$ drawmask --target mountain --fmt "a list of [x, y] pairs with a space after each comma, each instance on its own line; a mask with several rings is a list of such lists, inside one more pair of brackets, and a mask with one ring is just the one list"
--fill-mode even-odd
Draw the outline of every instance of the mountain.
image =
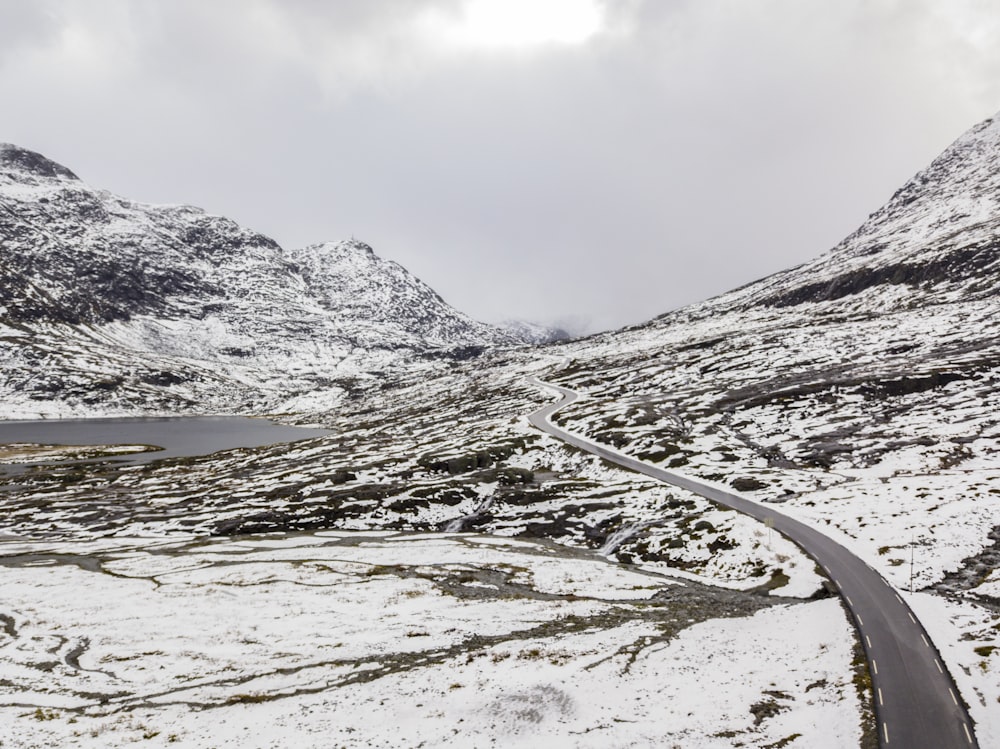
[[532, 338], [474, 321], [447, 305], [432, 289], [397, 264], [379, 258], [367, 244], [353, 240], [287, 251], [268, 237], [191, 206], [156, 206], [134, 202], [88, 186], [69, 170], [36, 153], [9, 144], [0, 146], [0, 231], [5, 259], [0, 272], [0, 352], [7, 362], [0, 387], [8, 414], [83, 413], [105, 410], [268, 410], [294, 407], [294, 397], [324, 391], [329, 399], [381, 374], [395, 362], [445, 360], [478, 355], [488, 347], [518, 345]]
[[356, 328], [351, 342], [367, 348], [404, 347], [416, 350], [434, 347], [505, 345], [531, 342], [529, 337], [472, 320], [449, 306], [437, 293], [398, 264], [378, 257], [367, 244], [354, 240], [344, 242], [313, 245], [288, 253], [313, 297], [324, 308]]
[[[328, 623], [332, 595], [356, 578], [355, 599], [375, 602], [356, 619], [391, 623], [375, 654], [358, 654], [369, 632], [330, 636], [336, 659], [316, 661], [315, 626], [303, 629], [303, 657], [284, 645], [244, 679], [221, 662], [200, 702], [232, 721], [255, 715], [248, 703], [267, 700], [287, 710], [281, 720], [309, 728], [365, 678], [364, 704], [411, 704], [433, 684], [442, 698], [406, 726], [434, 726], [448, 742], [459, 719], [501, 744], [512, 735], [496, 717], [533, 706], [520, 735], [591, 735], [593, 744], [875, 746], [891, 729], [875, 720], [882, 689], [849, 617], [836, 600], [811, 600], [837, 588], [802, 550], [754, 520], [577, 451], [533, 429], [524, 417], [552, 397], [529, 378], [537, 375], [583, 394], [555, 418], [560, 424], [645, 461], [720, 484], [813, 526], [864, 559], [913, 609], [970, 713], [980, 746], [1000, 746], [1000, 649], [1000, 300], [995, 253], [1000, 241], [998, 117], [966, 133], [836, 247], [812, 261], [635, 327], [544, 347], [487, 351], [373, 348], [355, 326], [357, 348], [321, 380], [318, 373], [336, 329], [328, 310], [340, 295], [366, 295], [351, 284], [374, 258], [357, 242], [281, 254], [257, 239], [247, 269], [283, 262], [288, 308], [263, 309], [279, 292], [247, 283], [245, 299], [219, 284], [155, 295], [124, 315], [125, 303], [75, 301], [73, 315], [53, 312], [65, 290], [43, 273], [6, 273], [4, 286], [41, 312], [1, 327], [6, 398], [29, 392], [80, 408], [107, 408], [108, 392], [139, 407], [198, 408], [198, 397], [257, 413], [273, 404], [302, 409], [331, 428], [331, 435], [299, 443], [121, 468], [29, 470], [1, 479], [7, 532], [37, 544], [35, 559], [18, 546], [20, 597], [10, 597], [7, 631], [38, 632], [10, 651], [32, 664], [9, 677], [17, 688], [77, 696], [81, 671], [53, 661], [51, 631], [26, 629], [40, 611], [66, 606], [65, 649], [93, 643], [88, 663], [118, 663], [114, 672], [83, 670], [110, 713], [141, 704], [153, 729], [186, 721], [163, 716], [161, 703], [120, 702], [120, 695], [167, 694], [173, 674], [213, 636], [187, 632], [135, 637], [132, 610], [117, 637], [90, 635], [94, 612], [73, 608], [72, 578], [53, 577], [53, 564], [92, 575], [71, 560], [99, 558], [108, 601], [116, 591], [171, 590], [185, 569], [211, 589], [183, 593], [202, 605], [217, 599], [217, 579], [236, 592], [283, 590], [273, 610], [296, 611], [278, 629], [313, 613]], [[461, 344], [434, 314], [375, 319], [391, 300], [371, 305], [355, 300], [369, 327], [394, 324]], [[571, 703], [562, 690], [603, 666], [622, 703], [641, 705], [641, 714], [606, 708], [608, 690], [579, 690]], [[117, 730], [94, 705], [69, 729], [64, 721], [25, 719], [50, 731]], [[525, 680], [534, 689], [477, 702], [462, 693]], [[76, 185], [59, 165], [36, 161], [28, 181]], [[178, 299], [214, 296], [222, 307], [186, 317]], [[524, 556], [484, 562], [486, 545], [519, 547]], [[366, 741], [380, 722], [351, 725], [349, 740]], [[176, 539], [149, 551], [154, 565], [130, 539]], [[347, 683], [316, 670], [350, 664]], [[139, 665], [123, 686], [124, 652]], [[631, 566], [591, 565], [598, 555]], [[476, 621], [463, 617], [469, 605], [485, 613]], [[455, 694], [461, 710], [441, 717]], [[560, 612], [557, 621], [539, 620], [541, 610]], [[162, 686], [147, 679], [166, 664]]]
[[865, 297], [868, 311], [897, 309], [900, 304], [910, 308], [952, 301], [970, 301], [993, 298], [1000, 290], [1000, 115], [982, 122], [965, 133], [928, 166], [913, 177], [859, 227], [832, 250], [810, 262], [718, 298], [717, 304], [783, 307]]
[[572, 337], [568, 331], [558, 327], [546, 326], [526, 321], [514, 320], [507, 320], [500, 324], [500, 327], [508, 331], [518, 339], [533, 344], [547, 344], [567, 340]]
[[[995, 413], [1000, 412], [1000, 154], [1000, 114], [971, 129], [910, 180], [843, 242], [814, 260], [637, 326], [562, 345], [559, 352], [571, 359], [560, 380], [581, 387], [593, 397], [577, 408], [576, 426], [623, 448], [659, 457], [674, 467], [694, 466], [707, 477], [745, 478], [760, 496], [777, 501], [797, 494], [800, 487], [781, 472], [822, 470], [825, 482], [837, 471], [884, 471], [889, 477], [922, 466], [929, 475], [943, 466], [956, 473], [965, 464], [975, 467], [999, 449]], [[977, 541], [961, 547], [964, 552], [983, 541], [1000, 516], [980, 514], [975, 519]]]

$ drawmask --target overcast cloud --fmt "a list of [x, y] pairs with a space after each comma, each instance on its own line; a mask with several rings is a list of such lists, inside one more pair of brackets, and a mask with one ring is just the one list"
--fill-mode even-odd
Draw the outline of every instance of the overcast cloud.
[[517, 318], [604, 328], [639, 321], [816, 256], [836, 243], [964, 130], [1000, 109], [1000, 11], [988, 0], [250, 0], [0, 0], [0, 138], [37, 150], [70, 167], [89, 183], [138, 200], [192, 203], [267, 233], [288, 247], [357, 236], [419, 275], [455, 306], [483, 320]]

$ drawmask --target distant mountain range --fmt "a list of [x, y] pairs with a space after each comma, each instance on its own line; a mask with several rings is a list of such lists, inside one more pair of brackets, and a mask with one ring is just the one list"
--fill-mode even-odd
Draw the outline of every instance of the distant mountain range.
[[[492, 348], [545, 343], [567, 337], [563, 332], [524, 323], [490, 327], [451, 308], [426, 284], [355, 239], [287, 251], [270, 238], [191, 206], [156, 206], [137, 203], [88, 186], [66, 168], [19, 146], [0, 144], [0, 230], [4, 261], [0, 269], [0, 355], [5, 362], [0, 379], [1, 416], [155, 412], [266, 412], [325, 409], [351, 393], [407, 373], [475, 357]], [[632, 328], [586, 339], [618, 350], [645, 349], [657, 329], [689, 338], [721, 318], [737, 314], [744, 333], [783, 310], [818, 320], [922, 309], [948, 303], [993, 303], [1000, 291], [1000, 122], [995, 117], [969, 130], [834, 249], [810, 262]]]
[[0, 355], [6, 361], [0, 381], [4, 415], [61, 414], [142, 410], [231, 410], [295, 408], [294, 397], [324, 391], [328, 400], [404, 361], [426, 361], [469, 358], [488, 348], [549, 341], [561, 333], [532, 326], [498, 327], [480, 323], [450, 307], [432, 289], [397, 264], [378, 257], [367, 244], [353, 240], [287, 251], [270, 238], [191, 206], [155, 206], [134, 202], [88, 186], [67, 168], [27, 149], [0, 144], [0, 236], [4, 252], [0, 275]]

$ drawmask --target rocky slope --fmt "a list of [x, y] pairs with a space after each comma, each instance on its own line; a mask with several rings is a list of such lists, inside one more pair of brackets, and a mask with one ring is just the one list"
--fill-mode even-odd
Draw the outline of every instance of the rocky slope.
[[286, 251], [270, 238], [190, 206], [156, 206], [137, 203], [88, 186], [72, 172], [38, 154], [12, 145], [0, 145], [0, 233], [4, 261], [0, 271], [0, 353], [6, 362], [0, 387], [6, 415], [61, 414], [158, 409], [174, 411], [295, 408], [295, 396], [325, 392], [326, 401], [404, 361], [461, 358], [478, 355], [487, 347], [528, 343], [532, 338], [477, 322], [449, 307], [432, 289], [397, 264], [380, 259], [366, 244], [353, 240]]

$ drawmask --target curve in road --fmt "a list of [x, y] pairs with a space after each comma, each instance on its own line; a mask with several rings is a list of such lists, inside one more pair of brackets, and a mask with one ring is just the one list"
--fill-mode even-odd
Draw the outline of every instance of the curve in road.
[[563, 398], [528, 416], [531, 425], [567, 443], [620, 466], [679, 487], [767, 523], [797, 545], [822, 567], [836, 586], [851, 613], [869, 664], [880, 743], [886, 749], [970, 749], [978, 747], [972, 722], [960, 698], [954, 682], [923, 627], [899, 594], [882, 576], [849, 550], [810, 526], [762, 505], [700, 480], [653, 466], [554, 425], [549, 417], [578, 398], [577, 392], [532, 378], [533, 384], [559, 392]]

